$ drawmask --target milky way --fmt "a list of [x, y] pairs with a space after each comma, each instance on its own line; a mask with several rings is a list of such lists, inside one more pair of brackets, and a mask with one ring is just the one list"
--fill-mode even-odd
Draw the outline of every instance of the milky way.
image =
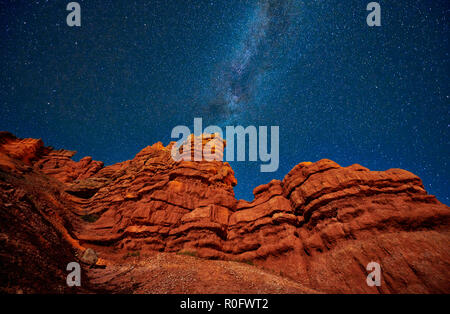
[[286, 61], [287, 55], [291, 55], [290, 62], [295, 61], [295, 55], [301, 55], [294, 44], [300, 28], [299, 22], [300, 8], [299, 1], [281, 1], [265, 0], [258, 2], [256, 6], [249, 10], [248, 19], [244, 24], [241, 37], [227, 57], [220, 65], [220, 69], [214, 78], [213, 87], [214, 96], [207, 102], [207, 111], [214, 116], [213, 121], [219, 125], [225, 125], [242, 122], [244, 115], [253, 109], [258, 109], [258, 97], [262, 97], [267, 88], [263, 88], [264, 84], [268, 85], [280, 74], [280, 70], [284, 69], [289, 65]]

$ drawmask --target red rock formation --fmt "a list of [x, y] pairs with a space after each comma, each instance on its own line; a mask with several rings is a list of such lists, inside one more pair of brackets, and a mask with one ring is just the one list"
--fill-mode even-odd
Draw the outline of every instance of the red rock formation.
[[[31, 167], [32, 163], [37, 161], [41, 155], [52, 150], [44, 147], [42, 141], [30, 139], [21, 140], [16, 138], [10, 133], [0, 132], [0, 265], [0, 291], [10, 293], [30, 293], [39, 292], [43, 293], [84, 292], [89, 290], [88, 282], [80, 290], [75, 290], [66, 286], [66, 265], [70, 262], [79, 260], [77, 255], [85, 250], [72, 235], [73, 229], [82, 221], [70, 211], [72, 202], [65, 197], [64, 192], [57, 180], [42, 174]], [[83, 275], [83, 281], [87, 278]]]
[[[275, 180], [254, 189], [255, 199], [251, 202], [234, 199], [233, 187], [237, 183], [229, 163], [218, 161], [174, 161], [171, 156], [172, 142], [165, 148], [160, 142], [145, 148], [131, 160], [105, 167], [88, 157], [76, 162], [71, 159], [73, 152], [45, 148], [40, 140], [21, 140], [4, 132], [0, 136], [0, 172], [3, 185], [1, 189], [21, 188], [26, 182], [10, 179], [13, 174], [22, 175], [28, 171], [32, 177], [47, 181], [46, 195], [57, 202], [48, 207], [65, 218], [63, 222], [51, 222], [49, 226], [56, 229], [63, 237], [54, 243], [81, 250], [85, 247], [94, 247], [107, 269], [96, 270], [95, 280], [101, 281], [102, 272], [110, 273], [121, 261], [113, 257], [128, 252], [160, 252], [173, 253], [192, 252], [200, 258], [248, 261], [289, 278], [317, 291], [339, 293], [346, 292], [355, 293], [450, 292], [450, 282], [447, 276], [450, 269], [449, 238], [449, 208], [426, 193], [420, 178], [405, 170], [370, 171], [359, 165], [342, 167], [332, 161], [324, 159], [314, 163], [304, 162], [293, 168], [282, 181]], [[382, 283], [380, 287], [369, 287], [366, 283], [366, 265], [372, 261], [378, 262], [382, 268]], [[215, 148], [210, 152], [223, 156], [223, 147], [217, 146], [218, 137], [203, 135], [201, 141], [202, 149], [212, 140]], [[22, 207], [22, 199], [1, 199], [3, 213], [12, 217], [19, 214], [3, 206], [7, 203]], [[26, 185], [39, 190], [37, 182]], [[184, 155], [194, 152], [179, 151]], [[116, 254], [107, 254], [112, 248]]]

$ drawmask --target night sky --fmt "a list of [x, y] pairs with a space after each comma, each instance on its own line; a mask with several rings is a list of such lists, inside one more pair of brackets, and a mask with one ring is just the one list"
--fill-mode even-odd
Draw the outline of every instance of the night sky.
[[281, 179], [299, 162], [329, 158], [344, 166], [358, 163], [372, 170], [403, 168], [420, 176], [428, 192], [449, 205], [450, 99], [448, 42], [450, 2], [446, 0], [412, 1], [380, 1], [382, 27], [368, 27], [366, 23], [368, 0], [272, 1], [233, 1], [170, 0], [152, 1], [80, 1], [82, 27], [68, 27], [66, 21], [68, 0], [10, 1], [0, 0], [1, 87], [0, 92], [0, 130], [9, 131], [20, 137], [42, 138], [47, 145], [78, 151], [76, 160], [88, 155], [108, 165], [130, 159], [145, 146], [161, 141], [166, 145], [171, 141], [171, 130], [178, 125], [192, 126], [194, 117], [202, 117], [205, 125], [280, 125], [280, 166], [276, 173], [260, 173], [260, 162], [231, 162], [238, 182], [235, 191], [236, 197], [251, 200], [253, 188], [274, 178]]

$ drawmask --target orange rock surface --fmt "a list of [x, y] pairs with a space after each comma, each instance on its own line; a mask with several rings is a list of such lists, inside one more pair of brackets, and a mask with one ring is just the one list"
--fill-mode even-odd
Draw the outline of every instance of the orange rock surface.
[[[287, 280], [283, 292], [368, 293], [450, 293], [450, 249], [450, 209], [426, 192], [419, 177], [405, 170], [372, 171], [359, 165], [343, 167], [326, 158], [314, 163], [304, 162], [297, 165], [281, 181], [275, 180], [254, 189], [255, 199], [251, 202], [235, 199], [233, 188], [237, 183], [229, 163], [219, 161], [174, 161], [171, 156], [172, 143], [165, 147], [160, 142], [145, 148], [132, 159], [105, 167], [102, 163], [86, 157], [77, 162], [71, 160], [74, 152], [44, 147], [42, 140], [20, 139], [3, 131], [0, 135], [0, 187], [2, 264], [7, 265], [8, 273], [2, 270], [2, 289], [11, 292], [29, 282], [34, 269], [15, 262], [16, 256], [26, 264], [34, 262], [33, 253], [42, 255], [40, 266], [58, 275], [47, 279], [49, 286], [67, 293], [64, 277], [65, 262], [78, 256], [87, 247], [95, 248], [103, 267], [87, 270], [91, 283], [114, 282], [131, 286], [127, 276], [118, 275], [130, 261], [119, 257], [133, 255], [142, 278], [146, 278], [145, 269], [153, 267], [148, 258], [159, 254], [188, 253], [196, 256], [203, 269], [219, 267], [206, 259], [245, 262], [270, 272]], [[369, 287], [366, 283], [366, 265], [372, 261], [378, 262], [383, 270], [381, 287]], [[190, 292], [176, 285], [174, 290], [143, 286], [134, 292]], [[221, 293], [234, 292], [237, 282], [221, 289]], [[203, 135], [202, 148], [209, 144], [205, 139], [217, 141], [217, 137]], [[191, 292], [201, 292], [198, 287], [192, 287]], [[250, 288], [239, 292], [259, 292]], [[214, 285], [213, 278], [208, 278], [208, 284]], [[189, 261], [182, 270], [189, 271]], [[253, 279], [260, 284], [260, 274]]]

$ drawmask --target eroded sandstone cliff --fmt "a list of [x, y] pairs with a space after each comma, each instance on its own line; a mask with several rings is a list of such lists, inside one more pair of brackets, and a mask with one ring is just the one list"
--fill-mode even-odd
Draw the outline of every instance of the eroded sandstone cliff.
[[[306, 288], [282, 291], [300, 292], [364, 293], [428, 293], [450, 293], [449, 208], [426, 192], [419, 177], [405, 170], [372, 171], [359, 165], [343, 167], [330, 160], [324, 159], [314, 163], [304, 162], [294, 167], [282, 181], [276, 180], [255, 188], [253, 202], [235, 199], [233, 188], [237, 183], [229, 163], [219, 161], [174, 161], [171, 155], [172, 143], [165, 147], [160, 142], [145, 148], [130, 160], [107, 166], [86, 156], [78, 162], [71, 160], [75, 152], [45, 147], [41, 140], [19, 139], [6, 131], [0, 134], [0, 160], [1, 256], [3, 267], [1, 274], [2, 288], [7, 291], [26, 289], [31, 281], [48, 283], [49, 291], [65, 291], [65, 266], [89, 247], [94, 248], [100, 257], [96, 268], [86, 271], [90, 276], [90, 282], [107, 282], [119, 285], [128, 283], [131, 291], [190, 292], [181, 290], [144, 289], [146, 262], [136, 257], [155, 256], [156, 252], [196, 255], [199, 264], [205, 259], [246, 262]], [[120, 270], [127, 259], [118, 256], [137, 258], [141, 275], [135, 287]], [[366, 264], [377, 261], [382, 266], [382, 283], [380, 287], [369, 287], [366, 283]], [[36, 277], [36, 270], [50, 272], [51, 276]]]

